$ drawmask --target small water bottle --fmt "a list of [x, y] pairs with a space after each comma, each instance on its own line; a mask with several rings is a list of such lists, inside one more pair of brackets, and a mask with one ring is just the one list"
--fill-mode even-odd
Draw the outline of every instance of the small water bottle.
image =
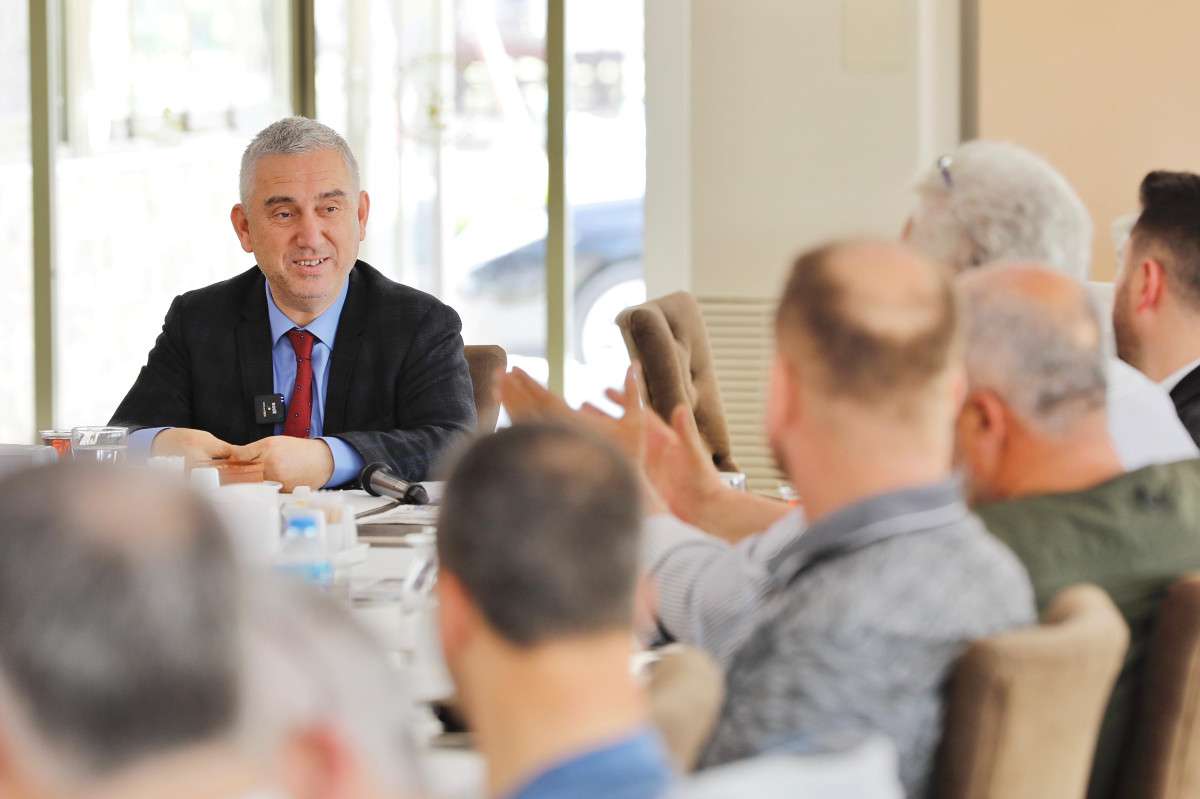
[[299, 513], [288, 517], [276, 565], [280, 571], [297, 576], [323, 589], [331, 588], [334, 581], [334, 567], [327, 551], [317, 513]]

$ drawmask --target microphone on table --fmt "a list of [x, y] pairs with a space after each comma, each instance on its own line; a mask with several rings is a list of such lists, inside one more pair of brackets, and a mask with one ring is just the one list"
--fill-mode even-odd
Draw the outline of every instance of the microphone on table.
[[384, 462], [375, 462], [365, 466], [360, 475], [359, 480], [362, 487], [369, 495], [392, 498], [406, 504], [425, 505], [429, 503], [429, 497], [425, 487], [418, 483], [410, 483], [400, 478]]

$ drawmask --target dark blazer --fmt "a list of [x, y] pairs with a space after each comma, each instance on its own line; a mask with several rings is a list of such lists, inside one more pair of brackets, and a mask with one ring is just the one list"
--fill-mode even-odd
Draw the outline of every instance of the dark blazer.
[[1200, 447], [1200, 366], [1185, 376], [1170, 393], [1180, 419], [1196, 443]]
[[[439, 455], [458, 437], [474, 429], [476, 419], [471, 380], [464, 355], [458, 313], [430, 295], [392, 281], [361, 260], [356, 262], [349, 275], [350, 284], [331, 355], [322, 434], [341, 437], [361, 455], [365, 463], [384, 461], [407, 480], [426, 480]], [[114, 414], [113, 423], [133, 428], [167, 426], [202, 429], [231, 444], [245, 444], [274, 434], [274, 424], [257, 424], [253, 409], [254, 396], [274, 393], [270, 330], [263, 273], [257, 266], [231, 279], [175, 297], [168, 311], [161, 332], [138, 378]]]

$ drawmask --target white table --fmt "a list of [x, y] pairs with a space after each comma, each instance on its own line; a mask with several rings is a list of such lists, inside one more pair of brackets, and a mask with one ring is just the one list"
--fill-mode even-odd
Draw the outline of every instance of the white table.
[[[452, 696], [453, 687], [441, 656], [433, 612], [404, 616], [397, 605], [391, 612], [356, 609], [355, 614], [391, 648], [405, 650], [397, 658], [412, 697], [420, 704]], [[423, 760], [433, 796], [443, 799], [482, 799], [485, 795], [485, 765], [479, 753], [470, 749], [441, 748], [430, 744], [425, 750]], [[407, 576], [419, 557], [418, 549], [398, 543], [388, 544], [375, 543], [370, 546], [365, 562], [354, 569], [353, 584], [357, 586], [377, 581], [402, 579]], [[387, 538], [402, 538], [404, 534], [422, 530], [421, 526], [391, 525], [370, 525], [373, 532], [393, 532]]]

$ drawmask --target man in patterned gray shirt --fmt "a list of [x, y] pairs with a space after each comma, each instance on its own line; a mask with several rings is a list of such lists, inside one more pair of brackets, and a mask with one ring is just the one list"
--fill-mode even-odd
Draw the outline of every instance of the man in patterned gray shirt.
[[[641, 406], [634, 374], [627, 378], [625, 391], [609, 394], [627, 410], [621, 422], [583, 414], [640, 459], [647, 476], [647, 505], [655, 510], [645, 524], [643, 565], [655, 582], [657, 626], [664, 635], [703, 648], [728, 667], [727, 701], [703, 764], [715, 765], [763, 753], [840, 749], [874, 733], [889, 736], [899, 750], [902, 780], [909, 797], [924, 797], [940, 732], [942, 688], [955, 660], [970, 640], [1036, 621], [1029, 575], [1009, 550], [992, 538], [965, 506], [951, 469], [953, 422], [964, 381], [957, 315], [949, 274], [896, 243], [833, 244], [800, 257], [778, 307], [777, 352], [768, 393], [767, 428], [778, 459], [804, 501], [804, 513], [742, 493], [729, 503], [686, 409], [676, 409], [669, 428]], [[504, 380], [504, 403], [514, 419], [571, 416], [564, 403], [518, 372]]]
[[925, 796], [941, 729], [943, 687], [955, 661], [969, 641], [1036, 620], [1028, 574], [1008, 549], [992, 538], [965, 506], [957, 483], [950, 477], [954, 415], [962, 382], [961, 347], [950, 275], [898, 245], [877, 243], [832, 244], [798, 258], [776, 315], [777, 354], [768, 395], [768, 430], [778, 458], [804, 501], [809, 528], [774, 551], [766, 568], [766, 594], [753, 631], [730, 661], [727, 703], [702, 763], [709, 766], [776, 750], [823, 749], [871, 733], [886, 733], [899, 748], [902, 781], [910, 797]]

